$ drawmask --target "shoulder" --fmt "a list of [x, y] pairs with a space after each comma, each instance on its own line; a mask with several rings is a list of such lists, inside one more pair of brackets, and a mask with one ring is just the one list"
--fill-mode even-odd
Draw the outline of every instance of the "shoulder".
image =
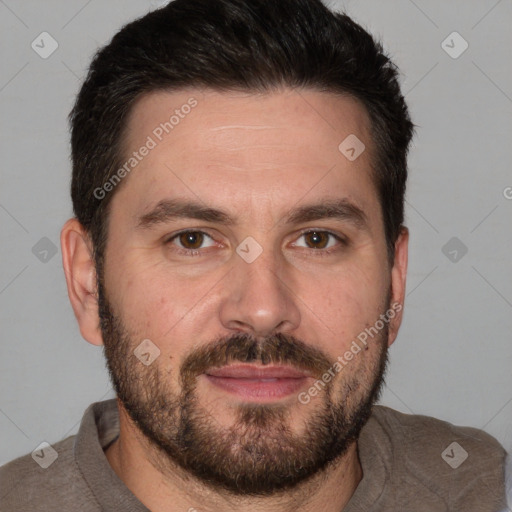
[[504, 472], [506, 452], [496, 439], [482, 430], [470, 427], [459, 426], [428, 416], [401, 413], [383, 406], [375, 406], [372, 418], [384, 432], [393, 454], [394, 467], [403, 467], [402, 481], [408, 481], [427, 486], [447, 503], [460, 506], [474, 499], [478, 502], [486, 496], [491, 503], [493, 499], [499, 504], [504, 497]]
[[[459, 444], [467, 453], [467, 460], [471, 457], [478, 458], [481, 463], [489, 459], [496, 462], [496, 456], [502, 465], [505, 457], [505, 450], [495, 438], [482, 430], [473, 427], [457, 426], [445, 421], [428, 416], [402, 413], [384, 406], [375, 406], [373, 416], [386, 432], [400, 433], [400, 443], [406, 442], [409, 450], [417, 451], [427, 455], [432, 455], [438, 458], [442, 456], [444, 451], [448, 447], [447, 442]], [[464, 452], [454, 445], [454, 452], [460, 460], [465, 457]]]
[[12, 512], [36, 512], [49, 510], [93, 512], [100, 509], [90, 505], [94, 499], [80, 473], [74, 458], [74, 445], [75, 435], [57, 443], [13, 460], [0, 468], [0, 510]]

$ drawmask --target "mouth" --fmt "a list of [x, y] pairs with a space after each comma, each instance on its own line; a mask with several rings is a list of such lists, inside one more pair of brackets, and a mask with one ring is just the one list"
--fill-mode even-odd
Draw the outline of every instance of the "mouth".
[[204, 376], [210, 384], [223, 391], [237, 396], [245, 401], [272, 402], [299, 392], [314, 377], [308, 372], [288, 366], [259, 366], [244, 364], [235, 364], [219, 368], [213, 368], [207, 371]]

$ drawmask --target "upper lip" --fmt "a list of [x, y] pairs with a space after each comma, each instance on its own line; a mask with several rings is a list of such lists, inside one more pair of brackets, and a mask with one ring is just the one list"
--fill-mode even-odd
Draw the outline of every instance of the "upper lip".
[[308, 372], [288, 366], [259, 366], [243, 364], [239, 365], [235, 364], [218, 368], [212, 368], [205, 373], [210, 376], [226, 378], [254, 379], [285, 378], [303, 378], [311, 376]]

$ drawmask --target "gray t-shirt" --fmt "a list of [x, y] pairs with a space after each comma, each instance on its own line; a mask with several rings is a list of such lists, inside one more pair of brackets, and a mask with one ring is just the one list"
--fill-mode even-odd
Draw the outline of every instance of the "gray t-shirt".
[[[468, 427], [457, 427], [445, 422], [425, 416], [403, 414], [383, 406], [375, 406], [372, 416], [361, 432], [358, 444], [358, 451], [363, 471], [363, 478], [343, 512], [405, 511], [424, 512], [460, 511], [467, 512], [496, 512], [505, 508], [504, 464], [505, 452], [496, 440], [484, 432]], [[135, 512], [148, 511], [117, 476], [107, 461], [104, 450], [119, 435], [119, 420], [115, 399], [92, 404], [85, 412], [78, 433], [51, 446], [58, 456], [49, 448], [43, 448], [37, 452], [17, 459], [0, 468], [0, 512], [46, 512], [51, 510], [61, 512], [108, 512], [112, 511]]]

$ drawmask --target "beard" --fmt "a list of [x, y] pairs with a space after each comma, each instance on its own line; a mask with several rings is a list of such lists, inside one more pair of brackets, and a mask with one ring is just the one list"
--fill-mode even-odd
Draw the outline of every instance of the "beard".
[[[362, 358], [359, 364], [350, 363], [319, 392], [319, 396], [309, 404], [264, 404], [246, 403], [237, 405], [233, 410], [235, 419], [231, 427], [222, 426], [200, 402], [197, 393], [197, 378], [209, 369], [233, 363], [283, 364], [307, 371], [319, 378], [334, 364], [322, 352], [289, 335], [279, 333], [263, 338], [240, 333], [215, 340], [191, 351], [185, 358], [179, 369], [180, 391], [171, 389], [169, 373], [158, 367], [158, 359], [149, 366], [143, 365], [132, 353], [141, 341], [130, 334], [109, 303], [103, 286], [99, 282], [98, 291], [100, 321], [107, 367], [119, 401], [158, 457], [151, 462], [165, 475], [178, 467], [216, 491], [223, 490], [239, 496], [269, 496], [292, 488], [322, 473], [344, 455], [370, 417], [373, 406], [380, 396], [387, 366], [388, 324], [371, 341], [375, 353]], [[298, 434], [289, 427], [293, 408], [309, 406], [309, 414], [303, 422], [303, 432]]]

